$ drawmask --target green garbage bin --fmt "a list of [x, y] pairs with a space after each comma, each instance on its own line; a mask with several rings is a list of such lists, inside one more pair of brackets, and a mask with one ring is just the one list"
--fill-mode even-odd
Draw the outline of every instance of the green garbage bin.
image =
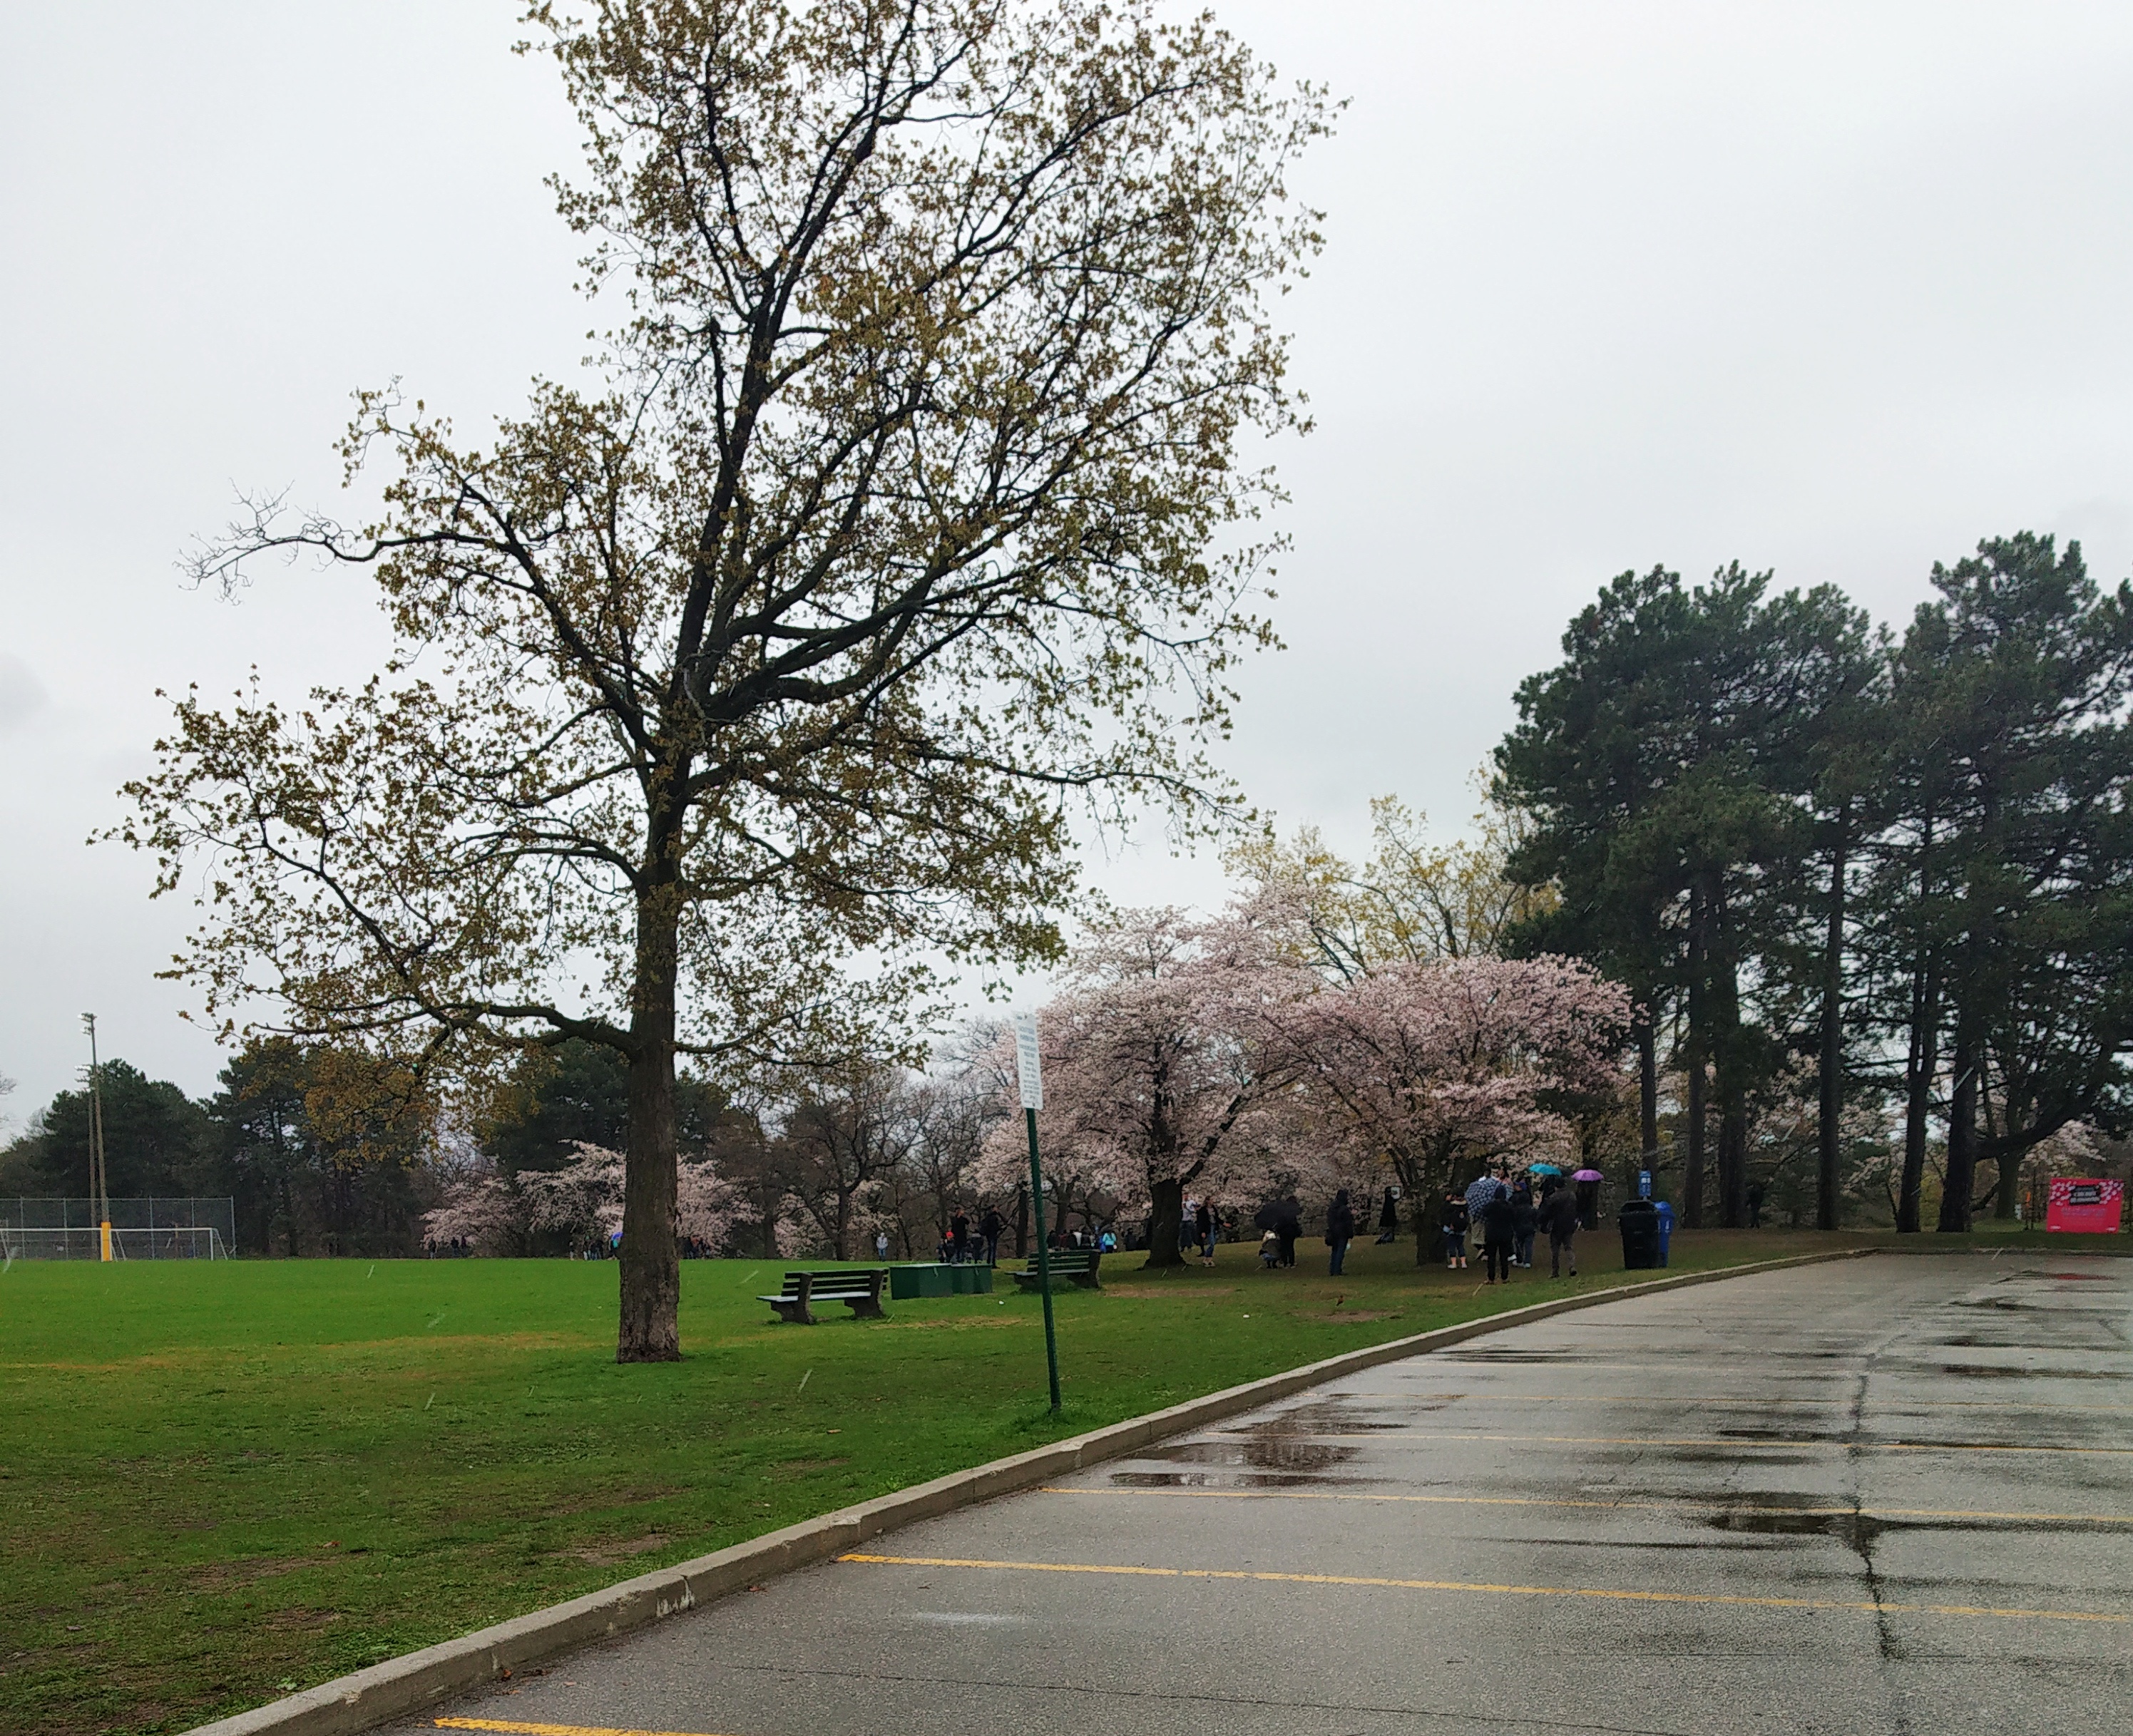
[[955, 1292], [954, 1272], [956, 1269], [945, 1263], [922, 1262], [895, 1266], [890, 1268], [890, 1295], [892, 1299], [906, 1300], [950, 1296]]

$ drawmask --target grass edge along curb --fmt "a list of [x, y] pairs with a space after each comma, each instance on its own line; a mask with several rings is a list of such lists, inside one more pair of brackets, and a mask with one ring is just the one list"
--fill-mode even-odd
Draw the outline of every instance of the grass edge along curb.
[[195, 1728], [190, 1736], [349, 1736], [500, 1679], [508, 1672], [705, 1604], [766, 1579], [826, 1559], [895, 1528], [1030, 1487], [1336, 1378], [1556, 1315], [1642, 1295], [1793, 1267], [1859, 1258], [1884, 1251], [1866, 1247], [1822, 1252], [1611, 1286], [1520, 1307], [1344, 1353], [867, 1501], [384, 1661], [243, 1713]]

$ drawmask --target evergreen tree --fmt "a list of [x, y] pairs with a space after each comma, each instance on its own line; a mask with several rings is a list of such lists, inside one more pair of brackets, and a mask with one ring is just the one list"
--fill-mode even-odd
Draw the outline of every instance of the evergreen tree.
[[[2126, 1084], [2121, 1055], [2133, 1037], [2126, 969], [2133, 953], [2133, 838], [2128, 837], [2129, 743], [2122, 712], [2133, 688], [2133, 585], [2104, 594], [2088, 577], [2077, 544], [2059, 553], [2052, 537], [2025, 533], [1981, 543], [1976, 555], [1933, 574], [1939, 598], [1919, 607], [1896, 660], [1894, 690], [1910, 762], [1901, 783], [1918, 803], [1900, 825], [1909, 847], [1893, 859], [1919, 886], [1919, 903], [1908, 924], [1920, 961], [1912, 1053], [1934, 1056], [1943, 1030], [1950, 1041], [1947, 1171], [1938, 1224], [1944, 1232], [1969, 1229], [1981, 1163], [1993, 1166], [1999, 1209], [2013, 1214], [2012, 1178], [2027, 1150], [2073, 1120], [2117, 1121]], [[1922, 1066], [1909, 1080], [1914, 1101], [1933, 1070]]]

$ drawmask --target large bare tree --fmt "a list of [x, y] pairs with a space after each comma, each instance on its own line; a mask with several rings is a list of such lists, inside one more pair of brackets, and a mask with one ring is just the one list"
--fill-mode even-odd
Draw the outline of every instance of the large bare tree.
[[575, 17], [538, 3], [527, 19], [557, 62], [588, 138], [585, 178], [558, 185], [563, 214], [590, 240], [587, 277], [631, 307], [597, 358], [598, 387], [545, 382], [483, 448], [392, 392], [363, 394], [344, 454], [388, 472], [374, 522], [288, 522], [265, 499], [195, 561], [201, 579], [229, 586], [262, 554], [306, 549], [371, 575], [397, 637], [393, 657], [372, 680], [286, 707], [258, 689], [217, 709], [188, 695], [123, 834], [159, 855], [164, 888], [196, 885], [206, 913], [181, 961], [216, 1017], [357, 1041], [478, 1074], [514, 1048], [581, 1037], [627, 1057], [631, 1095], [619, 1354], [626, 1362], [678, 1356], [674, 1066], [849, 1056], [872, 1023], [918, 1003], [927, 948], [974, 961], [1047, 957], [1058, 944], [1047, 914], [1070, 889], [1071, 798], [1111, 815], [1153, 795], [1188, 811], [1220, 791], [1201, 751], [1226, 725], [1230, 660], [1267, 634], [1248, 602], [1265, 554], [1249, 523], [1277, 492], [1270, 474], [1238, 463], [1240, 440], [1297, 426], [1265, 300], [1317, 246], [1313, 215], [1288, 200], [1283, 171], [1327, 118], [1316, 92], [1292, 92], [1206, 19], [1161, 26], [1145, 0], [641, 0]]

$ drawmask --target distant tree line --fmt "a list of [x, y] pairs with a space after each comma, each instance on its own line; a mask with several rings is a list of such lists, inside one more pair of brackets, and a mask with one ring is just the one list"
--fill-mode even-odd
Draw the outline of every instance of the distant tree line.
[[2133, 754], [2126, 714], [2133, 670], [2133, 587], [2104, 592], [2088, 577], [2078, 546], [2028, 534], [1982, 542], [1973, 557], [1933, 570], [1933, 591], [1899, 637], [1880, 630], [1834, 586], [1774, 593], [1769, 576], [1730, 566], [1696, 588], [1668, 570], [1623, 574], [1570, 624], [1561, 663], [1520, 686], [1518, 723], [1495, 756], [1493, 796], [1518, 819], [1508, 878], [1555, 896], [1506, 935], [1510, 950], [1587, 959], [1632, 993], [1640, 1161], [1657, 1162], [1668, 1112], [1680, 1133], [1683, 1221], [1744, 1224], [1759, 1143], [1799, 1132], [1803, 1099], [1813, 1107], [1814, 1222], [1836, 1228], [1861, 1154], [1885, 1153], [1888, 1201], [1899, 1229], [1915, 1231], [1936, 1183], [1939, 1229], [1962, 1231], [1981, 1209], [2012, 1217], [2025, 1160], [2072, 1137], [2124, 1132], [2130, 1109], [2125, 1057], [2133, 1037]]
[[[380, 1080], [364, 1055], [274, 1038], [248, 1045], [223, 1069], [216, 1091], [200, 1100], [118, 1059], [103, 1064], [100, 1092], [113, 1196], [232, 1196], [240, 1253], [281, 1257], [412, 1254], [463, 1230], [481, 1253], [534, 1256], [570, 1252], [601, 1215], [609, 1181], [619, 1224], [620, 1166], [584, 1165], [583, 1154], [611, 1157], [627, 1137], [628, 1066], [610, 1048], [572, 1041], [522, 1057], [488, 1103], [442, 1110], [410, 1080]], [[898, 1258], [931, 1257], [956, 1212], [982, 1209], [973, 1174], [986, 1131], [1004, 1112], [984, 1049], [964, 1047], [922, 1075], [886, 1061], [855, 1064], [772, 1091], [733, 1094], [684, 1075], [676, 1088], [681, 1159], [717, 1176], [719, 1231], [701, 1253], [864, 1255], [885, 1232]], [[89, 1097], [86, 1089], [60, 1092], [0, 1153], [0, 1196], [85, 1197], [89, 1192]], [[595, 1196], [578, 1224], [566, 1210], [512, 1210], [511, 1198], [569, 1191], [537, 1183], [566, 1177]], [[1011, 1224], [1029, 1219], [1011, 1187], [999, 1199]]]

